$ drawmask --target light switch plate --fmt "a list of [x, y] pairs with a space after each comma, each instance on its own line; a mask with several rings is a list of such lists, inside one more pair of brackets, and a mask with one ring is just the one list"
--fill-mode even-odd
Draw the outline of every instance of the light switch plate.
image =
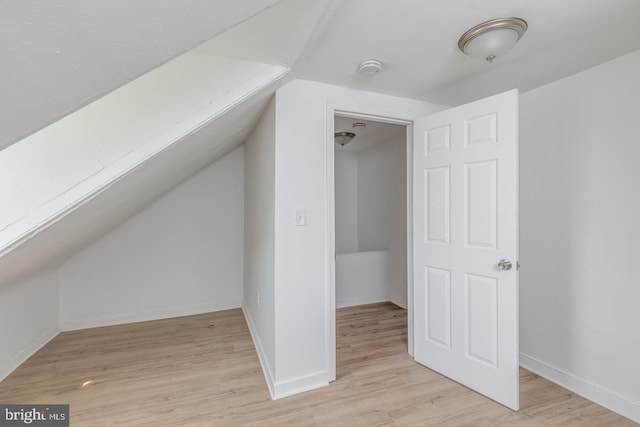
[[306, 224], [306, 209], [297, 209], [296, 212], [296, 226], [305, 226]]

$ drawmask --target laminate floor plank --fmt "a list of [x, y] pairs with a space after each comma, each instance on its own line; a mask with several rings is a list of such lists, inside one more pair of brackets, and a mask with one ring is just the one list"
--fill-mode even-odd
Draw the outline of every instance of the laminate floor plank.
[[337, 313], [337, 380], [328, 387], [271, 402], [253, 344], [241, 310], [231, 310], [200, 315], [62, 333], [39, 351], [0, 384], [0, 402], [22, 404], [71, 404], [71, 426], [413, 426], [592, 426], [625, 427], [637, 424], [521, 368], [521, 410], [516, 413], [414, 362], [407, 353], [407, 312], [389, 302], [341, 309]]

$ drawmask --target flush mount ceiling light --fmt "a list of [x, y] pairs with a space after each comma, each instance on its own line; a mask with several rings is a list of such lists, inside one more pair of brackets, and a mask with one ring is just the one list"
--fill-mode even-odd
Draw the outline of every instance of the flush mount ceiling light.
[[382, 70], [382, 62], [378, 60], [374, 59], [369, 59], [360, 63], [359, 67], [359, 71], [364, 74], [369, 75], [374, 75]]
[[505, 54], [513, 47], [526, 31], [528, 27], [527, 22], [520, 18], [510, 17], [491, 20], [480, 24], [466, 31], [460, 38], [458, 42], [459, 49], [464, 53], [474, 58], [486, 61], [492, 63], [496, 58]]
[[350, 142], [351, 142], [354, 137], [356, 136], [355, 133], [349, 132], [338, 132], [334, 134], [335, 143], [339, 144], [340, 146], [344, 146]]

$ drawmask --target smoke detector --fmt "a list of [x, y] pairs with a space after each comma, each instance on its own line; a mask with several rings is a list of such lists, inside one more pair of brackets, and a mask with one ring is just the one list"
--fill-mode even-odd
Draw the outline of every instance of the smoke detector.
[[366, 75], [374, 75], [378, 73], [382, 70], [382, 62], [378, 60], [374, 59], [369, 59], [360, 63], [359, 68], [360, 72]]

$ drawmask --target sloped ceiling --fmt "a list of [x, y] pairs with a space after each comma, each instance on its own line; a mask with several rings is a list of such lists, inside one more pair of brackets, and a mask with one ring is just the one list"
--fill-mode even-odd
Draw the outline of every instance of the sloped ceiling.
[[98, 1], [76, 0], [45, 0], [11, 1], [0, 1], [0, 93], [0, 149], [32, 133], [192, 48], [272, 5], [279, 0], [118, 0]]
[[[196, 46], [199, 53], [229, 56], [293, 68], [286, 78], [269, 86], [224, 115], [135, 169], [35, 238], [0, 259], [0, 282], [65, 258], [245, 139], [268, 98], [285, 79], [301, 78], [448, 105], [456, 105], [514, 87], [524, 91], [543, 85], [640, 48], [640, 39], [635, 32], [640, 15], [640, 0], [543, 0], [303, 0], [112, 0], [108, 1], [62, 0], [0, 1], [0, 96], [0, 149], [7, 146], [91, 102]], [[464, 31], [480, 22], [503, 16], [518, 16], [528, 20], [529, 30], [511, 53], [490, 64], [476, 61], [457, 51], [457, 40]], [[383, 61], [385, 70], [376, 76], [363, 76], [357, 72], [358, 63], [370, 57]]]
[[[258, 58], [260, 62], [245, 60], [260, 52], [243, 43], [238, 43], [236, 52], [249, 52], [238, 59], [216, 56], [217, 49], [225, 50], [228, 43], [206, 42], [151, 71], [0, 152], [0, 199], [9, 208], [0, 213], [0, 285], [17, 279], [49, 265], [56, 265], [129, 217], [178, 184], [240, 144], [248, 137], [268, 100], [281, 84], [281, 80], [306, 44], [328, 4], [328, 0], [307, 0], [303, 9], [298, 1], [287, 0], [275, 4], [262, 15], [249, 19], [223, 34], [224, 38], [243, 36], [248, 30], [264, 44], [278, 46], [276, 54]], [[284, 20], [294, 19], [295, 23], [277, 31], [269, 31]], [[117, 171], [109, 178], [104, 172]], [[284, 65], [269, 65], [266, 61]]]
[[[282, 1], [286, 7], [272, 8], [279, 0], [113, 0], [107, 1], [65, 0], [33, 0], [29, 1], [0, 1], [0, 95], [0, 149], [26, 136], [216, 35], [222, 34], [208, 49], [211, 53], [294, 67], [289, 78], [301, 78], [428, 101], [445, 105], [454, 105], [516, 87], [523, 91], [548, 83], [640, 48], [640, 38], [636, 33], [640, 12], [640, 2], [636, 0], [481, 0], [370, 0]], [[480, 63], [457, 51], [457, 40], [466, 29], [486, 20], [505, 16], [520, 16], [529, 22], [529, 30], [514, 50], [493, 64]], [[357, 64], [367, 58], [381, 59], [386, 67], [383, 73], [367, 79], [357, 73]], [[309, 25], [310, 37], [296, 37], [292, 28]], [[305, 17], [315, 14], [323, 19], [310, 21]]]
[[[104, 197], [103, 191], [119, 181], [130, 181], [131, 170], [150, 168], [151, 160], [165, 152], [175, 154], [175, 163], [167, 162], [148, 189], [139, 189], [141, 200], [163, 188], [170, 188], [216, 159], [228, 144], [241, 144], [260, 113], [261, 108], [246, 110], [245, 104], [254, 105], [259, 93], [268, 88], [268, 97], [274, 91], [277, 83], [289, 68], [193, 52], [188, 52], [36, 133], [0, 151], [0, 199], [5, 202], [0, 210], [0, 258], [34, 238], [42, 240], [41, 232], [76, 210], [88, 211], [88, 200]], [[175, 145], [190, 149], [190, 155], [200, 160], [196, 163], [188, 162], [174, 150], [168, 150]], [[207, 144], [192, 144], [201, 129], [207, 129]], [[139, 203], [123, 204], [118, 215], [132, 213]], [[63, 240], [74, 240], [87, 233], [86, 229], [79, 228]], [[231, 122], [224, 113], [238, 110], [245, 113]], [[126, 187], [119, 188], [123, 198], [127, 198]], [[113, 219], [102, 210], [102, 214], [109, 223]], [[239, 135], [230, 140], [224, 135]]]
[[196, 130], [178, 144], [174, 144], [132, 170], [127, 174], [104, 188], [92, 198], [57, 221], [0, 258], [0, 286], [26, 276], [40, 269], [57, 265], [102, 235], [115, 227], [195, 173], [233, 149], [247, 138], [274, 90], [275, 86], [265, 88], [235, 108], [220, 116], [209, 125]]

